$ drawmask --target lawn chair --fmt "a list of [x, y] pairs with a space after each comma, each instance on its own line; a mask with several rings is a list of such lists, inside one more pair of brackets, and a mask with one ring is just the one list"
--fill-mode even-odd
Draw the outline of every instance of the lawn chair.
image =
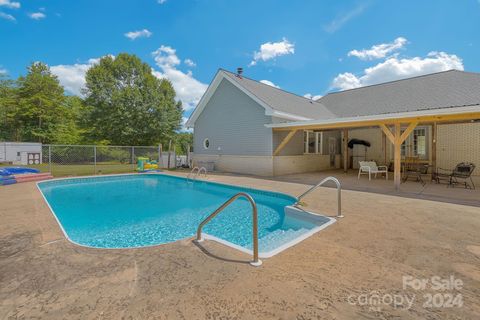
[[440, 168], [437, 168], [434, 178], [437, 183], [440, 183], [442, 179], [447, 181], [447, 187], [453, 187], [457, 184], [463, 184], [465, 188], [476, 189], [471, 176], [476, 166], [472, 163], [465, 163], [463, 162], [456, 165], [456, 167], [452, 170], [448, 170]]
[[377, 174], [380, 173], [384, 173], [387, 181], [388, 179], [388, 170], [387, 166], [377, 166], [376, 162], [374, 161], [359, 161], [360, 169], [359, 167], [358, 180], [362, 174], [368, 174], [369, 178], [369, 180], [371, 180], [371, 176], [373, 173], [376, 179]]

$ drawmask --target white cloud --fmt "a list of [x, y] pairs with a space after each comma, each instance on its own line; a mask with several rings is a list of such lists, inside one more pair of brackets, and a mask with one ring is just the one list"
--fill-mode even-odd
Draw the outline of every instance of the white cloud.
[[295, 46], [285, 38], [283, 38], [282, 41], [273, 43], [269, 42], [262, 44], [259, 51], [255, 51], [253, 55], [253, 59], [250, 63], [250, 66], [256, 65], [258, 61], [267, 61], [276, 58], [276, 57], [290, 54], [294, 54]]
[[176, 54], [176, 50], [168, 46], [166, 46], [162, 45], [160, 48], [153, 52], [152, 53], [152, 54], [157, 65], [163, 69], [165, 67], [174, 68], [178, 65], [180, 64], [180, 60]]
[[36, 13], [31, 13], [27, 15], [32, 19], [36, 20], [40, 20], [46, 18], [46, 15], [44, 13], [40, 12], [34, 12]]
[[96, 58], [94, 59], [89, 59], [87, 63], [81, 64], [65, 65], [61, 65], [51, 66], [50, 69], [58, 78], [61, 84], [65, 89], [68, 92], [75, 95], [82, 96], [82, 90], [85, 86], [85, 75], [89, 68], [95, 64], [99, 62], [100, 58]]
[[177, 96], [182, 102], [184, 110], [192, 110], [197, 104], [206, 90], [208, 85], [201, 82], [194, 78], [191, 70], [186, 73], [176, 68], [180, 65], [181, 61], [176, 54], [176, 50], [168, 46], [161, 45], [161, 47], [152, 53], [157, 66], [160, 68], [160, 71], [153, 70], [153, 74], [159, 78], [163, 79], [164, 78], [170, 80], [176, 92]]
[[150, 37], [153, 33], [146, 29], [141, 30], [128, 32], [124, 34], [125, 36], [126, 37], [132, 40], [134, 40], [138, 38], [146, 38]]
[[362, 60], [371, 60], [383, 58], [392, 53], [403, 48], [407, 43], [407, 39], [401, 37], [397, 37], [394, 41], [389, 43], [379, 44], [373, 46], [369, 49], [355, 50], [349, 51], [348, 56], [353, 56], [357, 57]]
[[353, 74], [349, 72], [345, 72], [345, 73], [338, 74], [334, 79], [332, 83], [331, 87], [336, 89], [345, 90], [355, 88], [362, 86], [361, 82], [362, 81]]
[[184, 62], [187, 66], [192, 67], [196, 67], [196, 63], [192, 60], [187, 58], [187, 59], [184, 60]]
[[324, 30], [329, 33], [333, 33], [340, 29], [344, 25], [353, 18], [361, 14], [365, 10], [368, 5], [368, 3], [364, 3], [357, 6], [351, 10], [345, 13], [339, 15], [327, 25], [325, 27], [324, 25]]
[[358, 76], [348, 72], [338, 74], [333, 81], [331, 87], [336, 89], [345, 90], [368, 85], [381, 83], [416, 76], [453, 69], [463, 70], [464, 68], [462, 59], [453, 54], [448, 54], [444, 52], [435, 52], [431, 52], [424, 58], [420, 57], [406, 58], [391, 57], [380, 63], [364, 70], [362, 75]]
[[315, 100], [315, 101], [321, 98], [323, 96], [321, 95], [313, 95], [309, 93], [305, 94], [304, 97], [308, 99]]
[[[206, 90], [208, 86], [194, 78], [190, 71], [185, 73], [176, 68], [181, 62], [177, 56], [175, 49], [167, 46], [162, 46], [152, 54], [160, 70], [152, 69], [152, 74], [158, 78], [165, 78], [171, 81], [179, 99], [181, 100], [185, 110], [190, 110], [194, 108]], [[57, 65], [50, 68], [52, 72], [58, 77], [60, 82], [64, 87], [66, 91], [72, 94], [82, 96], [82, 90], [85, 86], [85, 75], [90, 67], [99, 62], [100, 58], [88, 60], [86, 63], [78, 63], [70, 65]]]
[[3, 19], [11, 21], [16, 21], [16, 18], [13, 16], [12, 15], [1, 12], [0, 13], [0, 18]]
[[268, 80], [261, 80], [258, 82], [260, 82], [267, 85], [277, 88], [279, 88], [279, 89], [281, 88], [277, 85], [276, 85], [272, 82]]
[[1, 66], [0, 67], [0, 75], [6, 75], [8, 72], [6, 69]]
[[13, 2], [10, 0], [0, 0], [0, 7], [3, 6], [7, 7], [5, 8], [15, 9], [19, 9], [21, 6], [22, 5], [18, 2]]
[[158, 0], [156, 1], [160, 4], [163, 4], [167, 2], [167, 0]]

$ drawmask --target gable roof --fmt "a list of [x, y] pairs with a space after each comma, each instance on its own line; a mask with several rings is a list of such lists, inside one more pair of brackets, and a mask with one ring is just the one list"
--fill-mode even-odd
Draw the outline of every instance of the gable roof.
[[467, 106], [480, 105], [480, 74], [455, 70], [449, 70], [415, 77], [342, 91], [328, 94], [317, 100], [339, 117], [348, 117], [408, 112]]
[[219, 69], [212, 82], [203, 96], [192, 114], [185, 125], [188, 127], [193, 127], [196, 120], [205, 107], [211, 97], [222, 80], [226, 80], [230, 82], [260, 105], [265, 108], [265, 114], [291, 121], [313, 120], [321, 118], [326, 119], [336, 117], [333, 113], [319, 102], [299, 96], [243, 76], [240, 77], [235, 74], [222, 69]]
[[330, 93], [315, 101], [285, 91], [260, 82], [220, 69], [187, 122], [187, 127], [193, 127], [194, 123], [223, 79], [230, 82], [266, 109], [264, 114], [292, 121], [333, 120], [333, 119], [401, 113], [480, 105], [480, 73], [467, 72], [456, 70], [451, 70], [373, 85], [338, 92]]
[[311, 99], [306, 98], [280, 89], [243, 76], [240, 77], [233, 73], [223, 70], [222, 70], [229, 78], [242, 86], [267, 104], [272, 108], [281, 112], [298, 115], [309, 119], [328, 118], [336, 117], [333, 113], [320, 103]]

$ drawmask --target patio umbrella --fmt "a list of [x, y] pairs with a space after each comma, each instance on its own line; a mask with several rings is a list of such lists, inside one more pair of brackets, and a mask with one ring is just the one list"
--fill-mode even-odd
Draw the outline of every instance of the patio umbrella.
[[354, 144], [363, 145], [367, 147], [370, 147], [371, 145], [368, 141], [357, 139], [351, 139], [348, 144], [348, 148], [353, 149]]

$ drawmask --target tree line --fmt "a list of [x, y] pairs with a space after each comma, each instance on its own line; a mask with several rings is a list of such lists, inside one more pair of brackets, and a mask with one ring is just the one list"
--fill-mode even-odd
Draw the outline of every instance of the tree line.
[[4, 76], [0, 78], [0, 141], [37, 142], [48, 144], [89, 144], [112, 145], [155, 145], [160, 143], [167, 144], [172, 139], [185, 152], [186, 144], [191, 144], [192, 134], [178, 132], [181, 126], [182, 114], [182, 103], [175, 99], [176, 94], [171, 82], [166, 79], [159, 79], [152, 74], [151, 67], [134, 55], [123, 53], [115, 57], [106, 56], [88, 70], [85, 77], [86, 81], [82, 97], [66, 95], [58, 79], [44, 62], [35, 62], [27, 67], [27, 74], [14, 80]]

